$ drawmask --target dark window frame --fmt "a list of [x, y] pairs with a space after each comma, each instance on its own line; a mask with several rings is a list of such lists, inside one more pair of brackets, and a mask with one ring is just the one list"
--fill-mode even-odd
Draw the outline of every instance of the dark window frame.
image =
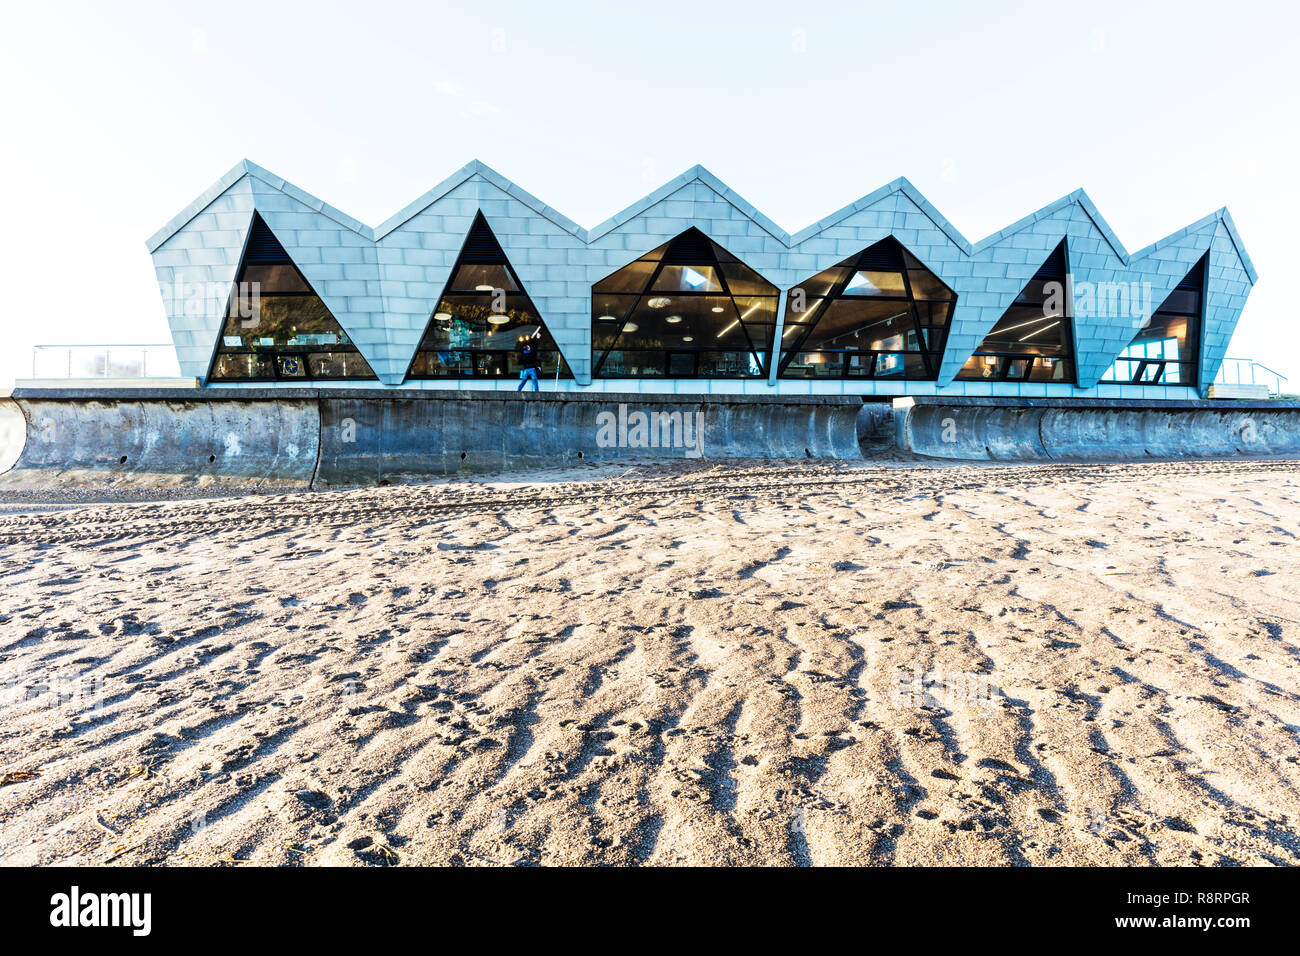
[[[593, 371], [592, 378], [619, 379], [660, 378], [679, 379], [764, 380], [769, 377], [773, 351], [775, 347], [775, 318], [780, 305], [780, 289], [695, 227], [691, 227], [660, 246], [633, 260], [593, 284], [591, 294]], [[678, 298], [728, 298], [736, 312], [736, 319], [749, 347], [749, 354], [761, 366], [758, 373], [735, 375], [699, 375], [699, 357], [703, 354], [733, 350], [704, 347], [684, 348], [679, 346], [655, 348], [619, 347], [620, 341], [643, 299], [666, 294], [654, 288], [665, 266], [711, 266], [722, 291], [673, 291], [672, 296]], [[720, 248], [771, 288], [771, 294], [741, 294], [740, 298], [772, 300], [772, 344], [763, 352], [755, 347], [753, 336], [731, 291], [717, 252]], [[596, 304], [599, 286], [638, 262], [654, 262], [654, 267], [640, 291], [607, 292], [606, 295], [632, 297], [633, 301], [618, 321], [618, 328], [608, 346], [600, 352], [599, 359], [595, 355]], [[643, 373], [604, 373], [604, 367], [610, 354], [614, 352], [663, 353], [665, 370], [663, 376], [647, 376]], [[690, 233], [698, 233], [712, 257], [712, 262], [671, 262], [672, 244]], [[689, 375], [671, 374], [671, 355], [690, 354], [694, 356], [693, 373]], [[649, 259], [661, 249], [664, 253], [656, 259]]]
[[[379, 381], [369, 362], [352, 341], [349, 335], [262, 217], [254, 210], [236, 274], [221, 320], [221, 324], [204, 383], [302, 383], [340, 381]], [[259, 298], [314, 298], [320, 301], [330, 318], [337, 326], [344, 341], [330, 345], [315, 344], [309, 345], [227, 346], [224, 342], [228, 321], [239, 316], [233, 312], [247, 265], [288, 265], [307, 288], [263, 295], [259, 292]], [[357, 356], [367, 370], [367, 374], [351, 375], [313, 375], [306, 361], [308, 354], [344, 354]], [[220, 358], [232, 355], [254, 355], [268, 360], [272, 370], [270, 376], [213, 377]], [[249, 262], [249, 246], [259, 224], [275, 241], [283, 258], [268, 260], [261, 257]], [[304, 375], [286, 375], [281, 372], [282, 359], [301, 356]]]
[[[1205, 331], [1204, 317], [1208, 292], [1209, 262], [1208, 250], [1191, 267], [1180, 282], [1171, 289], [1159, 307], [1153, 310], [1148, 325], [1159, 315], [1174, 316], [1195, 323], [1195, 336], [1186, 335], [1189, 357], [1174, 359], [1123, 355], [1137, 342], [1142, 330], [1138, 330], [1133, 339], [1113, 360], [1107, 374], [1113, 369], [1118, 373], [1120, 363], [1130, 363], [1134, 368], [1132, 376], [1127, 380], [1118, 377], [1112, 380], [1102, 379], [1099, 384], [1137, 385], [1167, 387], [1200, 388], [1200, 369]], [[1195, 275], [1196, 308], [1192, 311], [1164, 308], [1165, 304], [1179, 292], [1192, 291], [1186, 284]], [[1164, 380], [1169, 366], [1176, 366], [1187, 371], [1187, 381], [1174, 382]], [[1141, 377], [1153, 366], [1157, 368], [1151, 381]]]
[[[1037, 281], [1057, 281], [1055, 274], [1044, 277], [1043, 273], [1050, 265], [1059, 252], [1063, 258], [1063, 273], [1060, 280], [1065, 287], [1064, 304], [1065, 313], [1061, 318], [1063, 355], [1004, 350], [976, 348], [962, 365], [954, 377], [954, 381], [972, 382], [1019, 381], [1040, 384], [1077, 385], [1078, 377], [1077, 358], [1075, 350], [1074, 313], [1070, 290], [1070, 263], [1068, 238], [1063, 238], [1004, 312], [985, 335], [981, 346], [986, 342], [1011, 309], [1025, 305], [1042, 305], [1034, 302], [1021, 302], [1026, 287]], [[1033, 368], [1032, 359], [1045, 358], [1065, 362], [1068, 374], [1060, 379], [1034, 379], [1029, 376]], [[986, 357], [996, 358], [995, 373], [989, 377], [961, 374], [971, 359]], [[1022, 377], [1012, 379], [1009, 374], [1013, 359], [1030, 359]]]
[[[503, 289], [506, 298], [517, 297], [524, 299], [528, 311], [535, 316], [545, 338], [539, 340], [538, 351], [539, 358], [553, 353], [557, 360], [557, 376], [572, 380], [573, 374], [550, 330], [481, 210], [477, 211], [446, 281], [422, 332], [415, 351], [407, 368], [403, 381], [444, 381], [470, 378], [478, 380], [509, 381], [518, 379], [518, 373], [506, 371], [501, 373], [479, 372], [460, 374], [416, 374], [415, 367], [422, 354], [461, 353], [499, 357], [506, 366], [510, 357], [517, 355], [517, 349], [491, 349], [472, 345], [432, 349], [423, 347], [436, 316], [449, 296], [456, 297], [492, 294], [487, 292], [452, 287], [464, 265], [498, 265], [504, 267], [514, 285], [514, 290]], [[500, 262], [483, 261], [467, 262], [466, 256], [476, 231], [480, 226], [487, 231], [500, 257]]]
[[[782, 324], [780, 337], [784, 338], [787, 328], [800, 328], [802, 332], [789, 347], [781, 344], [777, 378], [803, 380], [856, 380], [873, 379], [901, 381], [932, 381], [937, 379], [958, 299], [956, 292], [891, 234], [793, 286], [785, 293], [786, 319]], [[874, 355], [869, 376], [848, 374], [849, 361], [842, 361], [843, 371], [839, 376], [787, 376], [787, 369], [797, 356], [807, 351], [804, 345], [835, 301], [906, 302], [915, 336], [922, 348], [914, 350], [877, 350], [857, 348], [839, 349], [817, 348], [817, 352], [831, 354], [870, 353]], [[813, 321], [788, 321], [790, 293], [823, 273], [835, 268], [845, 268], [845, 272], [825, 294], [815, 297], [818, 303]], [[846, 294], [845, 290], [859, 271], [897, 271], [904, 282], [904, 296]], [[920, 355], [925, 375], [919, 378], [906, 375], [906, 359], [903, 375], [875, 375], [880, 354]], [[908, 256], [951, 294], [946, 298], [918, 297], [913, 293]], [[865, 262], [870, 252], [883, 244], [889, 244], [898, 264], [896, 268], [885, 268]], [[947, 316], [943, 324], [926, 324], [921, 321], [919, 304], [947, 306]]]

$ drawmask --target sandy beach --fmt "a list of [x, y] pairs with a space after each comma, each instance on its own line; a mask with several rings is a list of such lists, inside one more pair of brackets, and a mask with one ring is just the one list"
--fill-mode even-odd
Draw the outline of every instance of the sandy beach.
[[1300, 463], [1275, 461], [1026, 466], [701, 462], [605, 466], [404, 487], [156, 502], [45, 504], [12, 500], [0, 511], [0, 857], [3, 865], [1055, 864], [1300, 864], [1300, 552]]

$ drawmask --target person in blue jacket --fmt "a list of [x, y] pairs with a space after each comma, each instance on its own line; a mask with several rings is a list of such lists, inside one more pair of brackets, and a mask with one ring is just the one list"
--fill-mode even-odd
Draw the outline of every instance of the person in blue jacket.
[[520, 367], [520, 381], [517, 391], [523, 391], [526, 384], [531, 381], [534, 392], [540, 391], [539, 378], [540, 359], [535, 341], [530, 337], [520, 337], [517, 350]]

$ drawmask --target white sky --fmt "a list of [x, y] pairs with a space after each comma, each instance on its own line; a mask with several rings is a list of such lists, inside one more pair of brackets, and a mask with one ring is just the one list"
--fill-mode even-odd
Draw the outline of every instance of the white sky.
[[1290, 391], [1300, 391], [1300, 344], [1288, 303], [1298, 253], [1292, 231], [1300, 216], [1295, 168], [1300, 91], [1299, 4], [1288, 2], [1075, 3], [1048, 11], [1044, 3], [712, 3], [663, 0], [644, 4], [336, 2], [122, 3], [41, 2], [7, 7], [0, 32], [0, 254], [9, 305], [0, 316], [0, 388], [31, 370], [31, 343], [170, 341], [145, 239], [244, 156], [367, 223], [377, 224], [472, 158], [478, 157], [581, 225], [593, 226], [695, 163], [701, 163], [791, 232], [905, 174], [969, 240], [977, 240], [1082, 185], [1132, 252], [1226, 204], [1261, 275], [1228, 355], [1255, 358], [1290, 376]]

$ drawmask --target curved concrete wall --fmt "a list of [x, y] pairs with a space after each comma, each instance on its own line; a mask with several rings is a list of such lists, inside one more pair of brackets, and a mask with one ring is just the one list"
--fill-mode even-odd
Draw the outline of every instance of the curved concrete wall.
[[125, 486], [305, 488], [401, 482], [436, 476], [619, 458], [859, 458], [889, 450], [892, 434], [902, 449], [929, 457], [974, 460], [1089, 460], [1300, 455], [1300, 408], [1263, 403], [1208, 407], [1200, 403], [1183, 407], [965, 404], [896, 406], [845, 399], [762, 399], [721, 395], [704, 401], [612, 395], [454, 393], [398, 398], [388, 393], [301, 390], [196, 396], [193, 392], [123, 394], [120, 398], [72, 391], [0, 401], [0, 469], [0, 489]]
[[1168, 458], [1257, 457], [1300, 454], [1300, 409], [1158, 408], [958, 406], [920, 405], [899, 412], [899, 444], [905, 449], [929, 457], [972, 460], [1037, 460], [1052, 459], [1097, 460]]
[[323, 486], [410, 480], [437, 474], [493, 471], [582, 460], [593, 461], [620, 458], [778, 458], [782, 457], [859, 458], [855, 425], [861, 403], [811, 404], [713, 401], [709, 402], [561, 400], [408, 399], [324, 398], [320, 400], [321, 452], [316, 481]]
[[250, 403], [232, 401], [98, 400], [78, 401], [14, 399], [25, 422], [25, 442], [10, 469], [0, 476], [0, 488], [47, 488], [116, 485], [155, 486], [242, 486], [307, 487], [312, 480], [318, 452], [319, 420], [314, 401]]
[[0, 430], [8, 420], [12, 437], [0, 436], [0, 462], [13, 465], [0, 476], [0, 488], [46, 488], [118, 485], [306, 488], [408, 481], [439, 475], [494, 471], [583, 460], [656, 457], [695, 458], [860, 458], [855, 422], [863, 405], [855, 399], [762, 401], [744, 397], [682, 402], [671, 397], [460, 394], [397, 398], [390, 395], [290, 393], [196, 398], [182, 393], [156, 397], [60, 394], [56, 397], [19, 396], [0, 408]]
[[17, 463], [26, 444], [27, 424], [19, 405], [10, 400], [0, 400], [0, 475], [9, 470]]

